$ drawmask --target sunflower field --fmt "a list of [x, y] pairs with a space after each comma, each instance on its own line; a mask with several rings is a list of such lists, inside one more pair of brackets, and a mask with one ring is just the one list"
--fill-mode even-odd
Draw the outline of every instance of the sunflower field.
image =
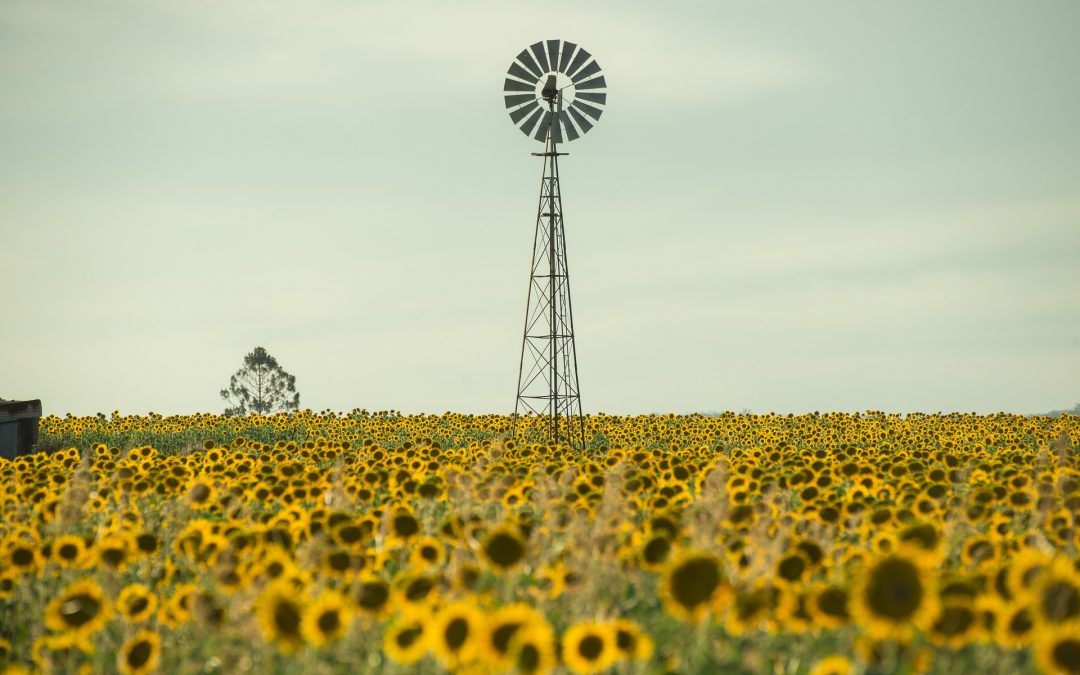
[[663, 415], [586, 417], [586, 449], [532, 442], [533, 418], [510, 440], [510, 417], [493, 415], [409, 415], [361, 410], [231, 418], [208, 414], [42, 418], [38, 454], [0, 461], [0, 672], [306, 673], [1080, 673], [1080, 461], [1080, 418], [958, 414]]

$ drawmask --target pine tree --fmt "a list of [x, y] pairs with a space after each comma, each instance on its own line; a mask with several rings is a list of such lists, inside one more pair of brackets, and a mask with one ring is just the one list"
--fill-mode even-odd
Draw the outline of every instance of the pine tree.
[[297, 410], [299, 403], [299, 395], [295, 388], [295, 377], [285, 371], [271, 355], [262, 347], [257, 347], [244, 357], [243, 367], [231, 377], [228, 389], [221, 390], [220, 395], [229, 404], [224, 413], [229, 416], [244, 415], [251, 413], [266, 414], [280, 410]]

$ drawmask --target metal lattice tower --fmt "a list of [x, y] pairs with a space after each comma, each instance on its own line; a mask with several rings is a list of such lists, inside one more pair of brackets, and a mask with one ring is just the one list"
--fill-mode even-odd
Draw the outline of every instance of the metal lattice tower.
[[585, 49], [561, 40], [547, 40], [522, 51], [510, 67], [504, 88], [507, 107], [513, 120], [525, 134], [545, 143], [544, 153], [531, 153], [544, 159], [532, 254], [512, 434], [518, 434], [519, 413], [536, 415], [536, 420], [544, 419], [545, 440], [585, 448], [585, 427], [582, 413], [558, 164], [558, 146], [565, 138], [571, 142], [593, 127], [589, 119], [598, 120], [606, 102], [605, 83], [598, 64]]

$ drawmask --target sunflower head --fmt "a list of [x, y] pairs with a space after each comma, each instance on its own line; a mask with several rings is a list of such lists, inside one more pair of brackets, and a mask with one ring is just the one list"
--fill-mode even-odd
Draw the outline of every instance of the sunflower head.
[[727, 594], [728, 586], [720, 561], [716, 556], [704, 552], [688, 551], [677, 557], [669, 566], [664, 574], [662, 582], [664, 603], [665, 608], [674, 616], [693, 622], [698, 622], [712, 610], [717, 608], [718, 602]]

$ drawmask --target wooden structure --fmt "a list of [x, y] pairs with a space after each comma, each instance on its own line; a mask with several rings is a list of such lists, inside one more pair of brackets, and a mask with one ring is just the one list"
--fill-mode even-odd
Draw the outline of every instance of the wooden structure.
[[0, 399], [0, 457], [11, 458], [30, 453], [31, 449], [37, 440], [38, 428], [38, 423], [41, 416], [41, 400], [17, 401]]

